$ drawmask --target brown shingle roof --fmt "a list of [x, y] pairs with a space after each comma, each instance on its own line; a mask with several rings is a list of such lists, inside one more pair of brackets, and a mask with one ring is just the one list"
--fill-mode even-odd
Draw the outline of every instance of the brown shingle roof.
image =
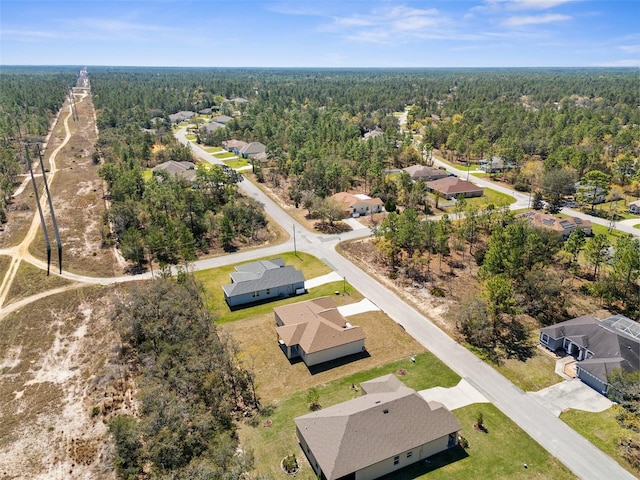
[[[383, 378], [382, 382], [366, 382], [361, 385], [364, 391], [370, 392], [358, 398], [296, 418], [294, 422], [328, 480], [333, 480], [460, 430], [460, 424], [450, 411], [437, 402], [428, 403], [418, 393], [401, 383]], [[377, 388], [373, 385], [383, 386], [382, 391], [371, 392]]]
[[298, 345], [308, 354], [362, 340], [366, 337], [360, 326], [350, 326], [347, 321], [339, 312], [331, 297], [322, 297], [316, 299], [278, 307], [273, 309], [284, 325], [277, 327], [276, 331], [281, 339], [287, 346]]
[[465, 180], [462, 180], [456, 177], [446, 177], [426, 183], [427, 187], [433, 190], [436, 190], [447, 196], [462, 194], [470, 192], [483, 192], [482, 188], [472, 183]]

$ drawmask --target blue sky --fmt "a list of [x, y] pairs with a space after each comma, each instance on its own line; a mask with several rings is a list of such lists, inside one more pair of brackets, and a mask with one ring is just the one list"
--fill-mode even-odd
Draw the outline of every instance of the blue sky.
[[60, 1], [0, 0], [0, 65], [100, 65], [254, 67], [522, 67], [555, 66], [640, 66], [640, 0], [614, 1], [554, 0], [396, 1], [357, 0], [255, 1], [232, 0]]

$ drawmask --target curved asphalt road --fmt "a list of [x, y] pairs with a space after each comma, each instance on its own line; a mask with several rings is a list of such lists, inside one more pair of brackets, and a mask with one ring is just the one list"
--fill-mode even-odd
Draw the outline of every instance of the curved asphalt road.
[[[366, 236], [370, 233], [366, 230], [355, 231], [339, 236], [314, 234], [306, 230], [252, 183], [245, 181], [239, 186], [245, 193], [263, 203], [269, 215], [287, 231], [295, 227], [297, 249], [311, 254], [323, 260], [398, 323], [413, 337], [462, 377], [476, 388], [542, 446], [564, 464], [581, 479], [596, 480], [632, 480], [636, 478], [621, 467], [611, 458], [593, 445], [555, 416], [540, 403], [517, 387], [496, 371], [453, 340], [429, 320], [351, 262], [336, 252], [335, 247], [339, 241]], [[285, 244], [196, 262], [195, 269], [210, 268], [268, 255], [291, 251], [293, 243], [291, 237]], [[211, 163], [222, 163], [200, 147], [185, 139], [185, 129], [180, 129], [175, 134], [182, 143], [191, 145], [196, 155]], [[528, 204], [528, 196], [477, 178], [473, 181], [482, 184], [516, 197], [518, 204]], [[527, 463], [531, 465], [525, 450], [512, 460], [518, 464]]]

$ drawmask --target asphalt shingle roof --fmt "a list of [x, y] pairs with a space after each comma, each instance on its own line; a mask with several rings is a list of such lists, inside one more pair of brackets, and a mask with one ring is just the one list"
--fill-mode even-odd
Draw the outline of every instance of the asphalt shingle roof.
[[240, 295], [256, 291], [261, 291], [269, 288], [273, 288], [300, 283], [304, 283], [305, 279], [303, 273], [292, 266], [285, 266], [284, 261], [280, 258], [276, 259], [256, 262], [236, 266], [236, 271], [230, 274], [233, 283], [225, 285], [223, 285], [223, 290], [228, 297]]

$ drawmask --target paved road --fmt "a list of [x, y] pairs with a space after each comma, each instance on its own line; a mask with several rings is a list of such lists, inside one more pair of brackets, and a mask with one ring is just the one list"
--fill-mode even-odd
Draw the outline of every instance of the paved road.
[[[457, 343], [420, 313], [408, 305], [400, 298], [341, 255], [336, 252], [335, 247], [340, 240], [364, 235], [362, 231], [350, 232], [350, 235], [332, 236], [316, 235], [305, 230], [280, 207], [250, 182], [244, 181], [241, 186], [244, 191], [266, 205], [267, 211], [272, 218], [286, 229], [288, 225], [296, 229], [296, 245], [298, 250], [306, 252], [320, 258], [346, 279], [366, 297], [372, 300], [411, 335], [463, 378], [476, 388], [541, 445], [564, 464], [580, 478], [597, 480], [606, 479], [634, 479], [635, 477], [622, 468], [613, 460], [556, 417], [540, 403], [525, 393], [492, 368]], [[208, 265], [212, 267], [232, 263], [234, 257], [246, 259], [271, 254], [268, 248], [233, 255], [197, 262], [198, 268]], [[211, 155], [193, 143], [194, 153], [207, 161], [216, 162]], [[273, 253], [290, 250], [291, 238], [287, 243], [270, 249]], [[514, 461], [519, 464], [530, 463], [524, 450]], [[519, 202], [528, 200], [528, 195], [516, 194]], [[184, 143], [188, 142], [182, 134], [177, 136]]]

